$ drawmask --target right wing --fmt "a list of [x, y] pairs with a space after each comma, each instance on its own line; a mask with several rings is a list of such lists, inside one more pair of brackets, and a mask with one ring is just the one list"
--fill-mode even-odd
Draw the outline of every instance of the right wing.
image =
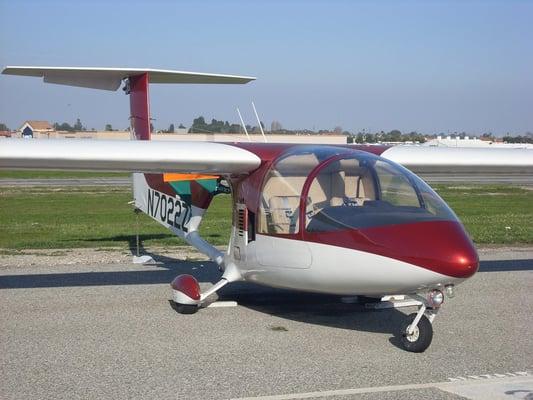
[[[214, 196], [219, 190], [219, 176], [249, 173], [261, 165], [261, 159], [250, 151], [227, 144], [208, 142], [135, 141], [125, 140], [71, 140], [67, 139], [45, 140], [21, 139], [6, 139], [0, 141], [0, 169], [39, 169], [143, 172], [133, 174], [134, 201], [136, 207], [181, 237], [218, 263], [222, 263], [222, 253], [199, 236], [198, 229], [204, 214]], [[191, 174], [201, 174], [185, 176], [168, 173]]]
[[128, 140], [77, 140], [63, 139], [51, 140], [5, 139], [0, 142], [0, 169], [95, 170], [102, 171], [168, 173], [193, 173], [222, 175], [247, 173], [257, 168], [261, 162], [260, 158], [251, 152], [231, 145], [211, 142], [132, 141]]

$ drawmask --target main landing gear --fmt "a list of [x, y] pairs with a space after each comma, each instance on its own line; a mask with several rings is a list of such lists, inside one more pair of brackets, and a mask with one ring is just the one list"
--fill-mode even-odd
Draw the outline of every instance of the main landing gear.
[[171, 282], [172, 294], [172, 299], [174, 303], [174, 308], [178, 313], [185, 314], [195, 314], [201, 306], [208, 297], [227, 284], [229, 280], [223, 277], [220, 281], [203, 293], [201, 293], [198, 281], [191, 275], [184, 274], [178, 276]]
[[433, 335], [432, 323], [444, 299], [444, 294], [440, 290], [436, 289], [427, 293], [426, 297], [415, 295], [411, 297], [420, 302], [418, 312], [408, 316], [407, 320], [402, 326], [399, 333], [402, 347], [407, 351], [418, 353], [424, 352], [428, 348], [432, 341]]

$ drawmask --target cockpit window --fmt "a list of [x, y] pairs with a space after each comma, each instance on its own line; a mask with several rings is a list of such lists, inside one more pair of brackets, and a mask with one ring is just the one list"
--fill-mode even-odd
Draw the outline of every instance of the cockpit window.
[[409, 180], [407, 175], [401, 174], [395, 166], [382, 161], [377, 161], [374, 165], [379, 180], [381, 197], [380, 200], [386, 201], [395, 206], [408, 206], [421, 207], [420, 198], [417, 194], [415, 187]]
[[290, 151], [274, 164], [266, 178], [263, 187], [258, 217], [258, 233], [271, 234], [290, 234], [299, 232], [299, 221], [300, 199], [304, 184], [311, 171], [330, 157], [345, 151], [344, 149], [326, 146], [318, 147], [300, 147], [294, 151]]
[[312, 182], [308, 193], [309, 201], [305, 224], [307, 232], [320, 232], [349, 229], [357, 229], [376, 226], [440, 220], [456, 220], [456, 216], [432, 189], [419, 178], [403, 167], [369, 154], [358, 154], [337, 160], [326, 162]]

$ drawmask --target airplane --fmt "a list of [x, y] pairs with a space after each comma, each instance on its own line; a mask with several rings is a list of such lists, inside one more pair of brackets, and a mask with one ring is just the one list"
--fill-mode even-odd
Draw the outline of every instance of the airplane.
[[[343, 145], [321, 145], [241, 142], [222, 143], [150, 141], [149, 84], [243, 84], [253, 81], [254, 77], [152, 69], [14, 66], [5, 68], [2, 74], [41, 77], [44, 82], [112, 91], [122, 86], [130, 101], [131, 140], [43, 140], [7, 139], [0, 141], [0, 169], [30, 169], [114, 171], [131, 171], [135, 206], [214, 261], [223, 273], [219, 281], [203, 292], [196, 278], [189, 274], [178, 275], [171, 283], [172, 297], [178, 312], [191, 315], [207, 304], [210, 296], [229, 283], [243, 281], [279, 288], [347, 296], [378, 297], [404, 295], [414, 300], [419, 310], [407, 317], [399, 331], [402, 347], [409, 352], [423, 352], [430, 346], [433, 336], [432, 324], [445, 299], [455, 296], [455, 287], [475, 274], [479, 266], [479, 259], [474, 245], [457, 216], [430, 186], [411, 171], [453, 171], [470, 170], [528, 172], [533, 171], [533, 152], [523, 149], [430, 148], [417, 146]], [[232, 230], [227, 250], [223, 253], [200, 236], [199, 229], [202, 219], [214, 196], [222, 193], [232, 195]]]

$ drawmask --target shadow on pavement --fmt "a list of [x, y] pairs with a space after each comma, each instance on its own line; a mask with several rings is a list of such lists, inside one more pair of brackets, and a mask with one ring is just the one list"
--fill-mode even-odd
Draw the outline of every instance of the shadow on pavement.
[[[401, 348], [398, 331], [407, 316], [397, 309], [375, 310], [365, 308], [363, 304], [376, 300], [362, 297], [357, 304], [343, 304], [339, 296], [310, 293], [265, 287], [253, 283], [235, 282], [221, 289], [218, 293], [219, 300], [235, 301], [242, 307], [288, 320], [342, 329], [391, 334], [390, 342], [395, 346]], [[142, 254], [149, 254], [157, 261], [164, 264], [156, 266], [142, 266], [145, 270], [40, 274], [6, 275], [0, 276], [0, 289], [43, 288], [51, 288], [85, 286], [126, 285], [169, 284], [176, 275], [187, 273], [196, 277], [203, 284], [216, 283], [222, 274], [214, 263], [203, 261], [184, 261], [149, 253], [145, 250]], [[519, 260], [487, 261], [481, 262], [480, 271], [484, 272], [533, 270], [533, 259]]]
[[479, 272], [490, 272], [513, 271], [522, 271], [533, 270], [533, 259], [516, 259], [512, 260], [501, 260], [481, 261], [480, 264]]
[[[398, 330], [406, 318], [404, 313], [396, 309], [374, 310], [365, 308], [363, 304], [376, 300], [360, 296], [358, 304], [343, 304], [339, 296], [310, 293], [266, 287], [251, 283], [235, 282], [221, 289], [218, 293], [219, 300], [235, 300], [240, 306], [289, 320], [342, 329], [391, 334], [390, 342], [395, 346], [401, 348]], [[150, 255], [163, 265], [151, 266], [143, 266], [146, 270], [37, 274], [9, 275], [0, 275], [0, 289], [43, 288], [87, 286], [169, 284], [176, 275], [187, 273], [194, 276], [203, 284], [217, 282], [222, 274], [214, 263], [205, 261], [183, 261], [151, 253], [145, 250], [141, 253]], [[513, 271], [533, 270], [533, 259], [518, 260], [481, 261], [480, 272]]]

